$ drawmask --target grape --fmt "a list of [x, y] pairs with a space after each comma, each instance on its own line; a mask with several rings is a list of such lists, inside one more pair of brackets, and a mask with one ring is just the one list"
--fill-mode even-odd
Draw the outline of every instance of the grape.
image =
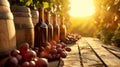
[[19, 54], [21, 52], [19, 50], [15, 49], [11, 51], [11, 56], [15, 56]]
[[22, 60], [22, 57], [19, 53], [17, 56], [16, 54], [16, 57], [19, 62], [20, 64]]
[[44, 47], [49, 46], [50, 46], [50, 43], [49, 42], [45, 42], [43, 45]]
[[66, 58], [67, 57], [67, 53], [64, 51], [63, 50], [60, 54], [60, 55], [62, 58]]
[[61, 48], [63, 46], [60, 44], [56, 44], [56, 48]]
[[35, 61], [35, 63], [38, 59], [38, 57], [36, 57], [32, 59], [34, 60], [32, 61]]
[[60, 53], [64, 50], [62, 48], [57, 48], [57, 53]]
[[67, 47], [65, 47], [65, 50], [68, 52], [72, 51], [71, 50], [71, 48]]
[[20, 53], [23, 55], [26, 53], [29, 48], [29, 44], [27, 43], [23, 43], [21, 47], [20, 48]]
[[37, 54], [39, 52], [39, 48], [37, 47], [35, 47], [34, 50]]
[[55, 54], [57, 53], [57, 49], [52, 48], [50, 52], [50, 53]]
[[45, 49], [42, 45], [39, 49], [39, 52], [43, 51]]
[[29, 64], [30, 64], [29, 67], [35, 67], [36, 65], [35, 61], [30, 61]]
[[65, 48], [66, 46], [67, 45], [63, 42], [61, 42], [62, 48]]
[[23, 55], [24, 60], [29, 61], [33, 58], [35, 58], [37, 54], [36, 53], [36, 52], [30, 49], [24, 54], [24, 57]]
[[40, 57], [44, 57], [48, 56], [49, 53], [45, 50], [41, 52], [39, 56]]
[[50, 47], [49, 45], [45, 47], [45, 50], [50, 51], [51, 47], [51, 45]]
[[56, 46], [55, 45], [50, 48], [52, 49], [56, 49]]
[[26, 61], [22, 63], [21, 67], [29, 67], [30, 65], [31, 64], [27, 61]]
[[60, 54], [57, 54], [56, 57], [56, 59], [60, 59]]
[[43, 58], [39, 58], [36, 62], [36, 67], [48, 67], [48, 63], [47, 59]]
[[56, 41], [51, 41], [50, 44], [52, 46], [56, 45], [57, 44]]
[[49, 62], [50, 61], [53, 59], [53, 58], [51, 54], [49, 54], [47, 58]]
[[5, 64], [5, 67], [17, 67], [18, 63], [18, 61], [16, 57], [12, 57], [8, 59]]

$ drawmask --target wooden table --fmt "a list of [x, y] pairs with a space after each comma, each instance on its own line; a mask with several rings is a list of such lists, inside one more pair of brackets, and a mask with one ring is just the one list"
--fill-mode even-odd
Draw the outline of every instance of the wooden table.
[[120, 48], [113, 46], [107, 45], [103, 43], [98, 39], [96, 38], [86, 37], [82, 37], [81, 39], [76, 42], [76, 44], [71, 44], [67, 45], [73, 50], [70, 52], [68, 52], [68, 54], [67, 58], [61, 58], [61, 59], [56, 61], [50, 62], [49, 63], [48, 67], [120, 67]]
[[[68, 53], [68, 54], [67, 58], [61, 59], [60, 62], [55, 62], [60, 65], [55, 66], [58, 67], [120, 67], [120, 48], [114, 46], [106, 45], [100, 41], [100, 40], [96, 38], [86, 37], [82, 37], [78, 42], [77, 40], [76, 44], [72, 44], [68, 46], [71, 47], [72, 51]], [[55, 64], [53, 62], [52, 65], [54, 66], [50, 66], [51, 64], [50, 62], [49, 66], [50, 67], [54, 67]]]

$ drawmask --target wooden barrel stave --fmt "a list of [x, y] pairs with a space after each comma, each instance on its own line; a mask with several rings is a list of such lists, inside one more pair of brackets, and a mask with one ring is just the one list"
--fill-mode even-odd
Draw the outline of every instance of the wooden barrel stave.
[[26, 7], [18, 6], [19, 7], [15, 6], [12, 6], [11, 9], [12, 12], [13, 10], [14, 20], [16, 32], [16, 38], [17, 44], [17, 48], [20, 48], [21, 44], [25, 42], [29, 43], [32, 48], [34, 45], [34, 28], [32, 22], [30, 11], [31, 10]]
[[10, 9], [9, 6], [10, 6], [8, 0], [0, 0], [0, 60], [2, 57], [6, 57], [4, 56], [9, 55], [12, 50], [16, 48], [16, 35], [15, 28], [13, 20], [13, 14], [12, 14]]

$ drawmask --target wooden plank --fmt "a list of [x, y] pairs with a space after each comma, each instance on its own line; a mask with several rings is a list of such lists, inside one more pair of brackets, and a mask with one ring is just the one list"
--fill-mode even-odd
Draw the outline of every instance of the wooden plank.
[[103, 67], [104, 65], [103, 64], [95, 54], [90, 47], [86, 41], [82, 38], [77, 42], [79, 45], [81, 54], [83, 66], [86, 67]]
[[82, 67], [80, 63], [79, 53], [77, 44], [72, 45], [74, 44], [68, 46], [73, 50], [70, 52], [68, 52], [68, 54], [67, 58], [62, 58], [61, 64], [62, 62], [63, 64], [64, 65], [59, 67]]
[[120, 59], [119, 59], [108, 51], [104, 48], [102, 47], [103, 43], [100, 43], [100, 40], [99, 42], [95, 40], [97, 39], [93, 38], [85, 38], [89, 44], [94, 50], [96, 53], [106, 65], [106, 66], [111, 67], [120, 67]]
[[110, 52], [120, 59], [120, 47], [113, 46], [109, 45], [101, 45], [108, 50]]

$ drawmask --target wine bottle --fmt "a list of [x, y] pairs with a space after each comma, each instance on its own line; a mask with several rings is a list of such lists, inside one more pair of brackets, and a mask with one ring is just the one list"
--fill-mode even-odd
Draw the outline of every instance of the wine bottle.
[[35, 47], [39, 47], [44, 46], [43, 44], [48, 41], [48, 28], [44, 20], [44, 8], [39, 8], [39, 22], [36, 24], [35, 29], [35, 45], [34, 43]]
[[47, 24], [48, 28], [48, 42], [52, 41], [53, 39], [53, 27], [50, 21], [50, 12], [46, 12], [45, 17], [45, 23]]
[[60, 16], [60, 41], [64, 42], [65, 41], [66, 33], [66, 27], [64, 23], [64, 17], [62, 16]]
[[53, 19], [53, 39], [54, 41], [59, 42], [60, 36], [60, 30], [59, 26], [57, 22], [57, 16], [58, 15], [54, 14]]

